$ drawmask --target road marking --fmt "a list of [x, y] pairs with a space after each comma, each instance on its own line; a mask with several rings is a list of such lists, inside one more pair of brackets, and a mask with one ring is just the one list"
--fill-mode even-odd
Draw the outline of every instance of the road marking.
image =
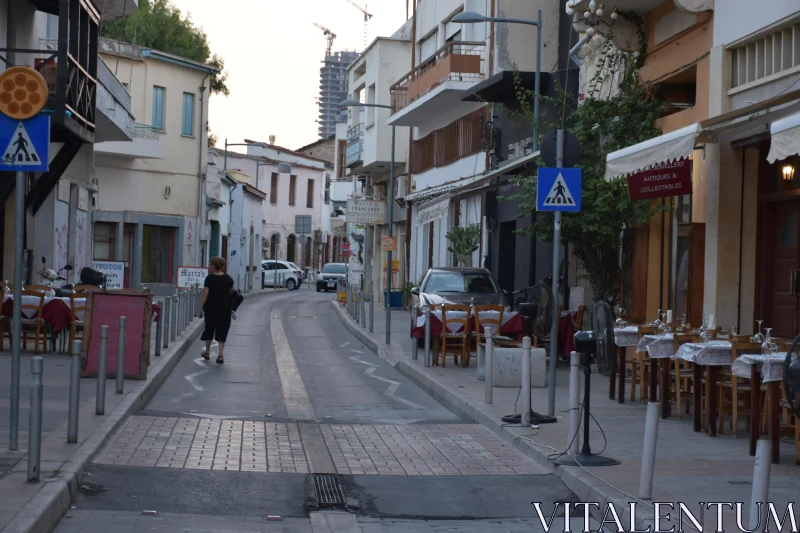
[[340, 348], [344, 348], [351, 344], [351, 341], [348, 341], [346, 342], [341, 345], [340, 344]]
[[302, 420], [316, 420], [314, 410], [301, 376], [284, 330], [279, 312], [273, 311], [271, 318], [271, 334], [274, 346], [276, 360], [288, 415], [291, 418]]
[[309, 514], [313, 533], [359, 533], [362, 531], [355, 516], [349, 513], [337, 512], [313, 512]]
[[354, 348], [349, 348], [350, 351], [354, 353], [361, 354], [365, 353], [364, 352], [360, 350], [352, 349]]
[[396, 396], [396, 392], [401, 384], [398, 382], [375, 375], [374, 372], [379, 368], [378, 365], [362, 360], [355, 356], [350, 358], [350, 359], [362, 364], [370, 366], [364, 373], [372, 378], [391, 384], [383, 394], [403, 404], [412, 409], [424, 410], [424, 407], [403, 398]]

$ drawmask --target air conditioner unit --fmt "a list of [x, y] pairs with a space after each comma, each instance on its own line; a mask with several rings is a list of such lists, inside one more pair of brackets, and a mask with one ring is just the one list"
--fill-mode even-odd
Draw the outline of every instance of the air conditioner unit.
[[408, 175], [402, 175], [398, 177], [396, 183], [395, 199], [401, 201], [406, 197], [407, 191]]

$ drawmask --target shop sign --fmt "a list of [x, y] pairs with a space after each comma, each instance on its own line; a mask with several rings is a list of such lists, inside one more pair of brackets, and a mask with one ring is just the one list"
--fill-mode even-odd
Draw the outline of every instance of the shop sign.
[[124, 288], [125, 263], [120, 261], [92, 261], [92, 268], [99, 270], [106, 275], [106, 289], [111, 290], [116, 290]]
[[682, 158], [673, 162], [666, 162], [658, 163], [645, 170], [629, 175], [627, 179], [629, 199], [633, 201], [668, 197], [692, 194], [691, 160]]
[[440, 199], [430, 202], [421, 207], [417, 214], [417, 225], [424, 225], [441, 218], [445, 218], [448, 216], [450, 201], [450, 196], [446, 196]]
[[397, 241], [396, 237], [392, 236], [393, 237], [382, 237], [382, 251], [387, 252], [397, 252]]
[[[399, 272], [400, 265], [400, 261], [397, 259], [393, 259], [392, 262], [392, 272]], [[384, 262], [383, 269], [384, 267], [384, 272], [387, 270], [388, 262], [386, 259]]]
[[346, 215], [346, 222], [355, 224], [382, 225], [385, 221], [385, 209], [386, 205], [384, 203], [375, 201], [351, 199], [347, 200]]
[[181, 288], [201, 287], [204, 286], [205, 279], [209, 274], [209, 269], [205, 267], [178, 266], [178, 275], [177, 277], [178, 281], [177, 286]]

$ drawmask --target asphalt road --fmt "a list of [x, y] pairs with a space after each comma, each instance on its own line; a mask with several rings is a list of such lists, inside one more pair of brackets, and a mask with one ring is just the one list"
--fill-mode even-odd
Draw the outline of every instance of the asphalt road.
[[[305, 289], [247, 300], [240, 309], [226, 345], [224, 366], [200, 359], [201, 344], [198, 340], [148, 406], [125, 423], [96, 461], [70, 512], [57, 529], [57, 533], [108, 531], [127, 533], [147, 528], [153, 531], [395, 531], [438, 531], [452, 523], [457, 531], [541, 531], [532, 501], [542, 502], [545, 509], [557, 501], [578, 501], [559, 479], [543, 471], [482, 427], [460, 419], [368, 350], [346, 331], [328, 303], [334, 296]], [[338, 515], [319, 512], [312, 474], [334, 474], [347, 502]]]

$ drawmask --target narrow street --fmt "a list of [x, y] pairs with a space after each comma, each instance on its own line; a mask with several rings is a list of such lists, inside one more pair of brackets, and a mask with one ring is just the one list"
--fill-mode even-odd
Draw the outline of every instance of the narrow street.
[[[542, 531], [532, 500], [542, 502], [546, 510], [556, 501], [578, 501], [564, 484], [480, 425], [462, 420], [407, 380], [348, 333], [330, 307], [331, 294], [320, 294], [305, 286], [298, 291], [247, 300], [240, 309], [226, 345], [224, 366], [200, 359], [201, 341], [196, 342], [149, 405], [126, 421], [101, 452], [84, 481], [72, 509], [57, 528], [56, 533], [90, 532], [177, 531], [317, 531]], [[317, 507], [317, 502], [327, 496], [333, 505]]]

